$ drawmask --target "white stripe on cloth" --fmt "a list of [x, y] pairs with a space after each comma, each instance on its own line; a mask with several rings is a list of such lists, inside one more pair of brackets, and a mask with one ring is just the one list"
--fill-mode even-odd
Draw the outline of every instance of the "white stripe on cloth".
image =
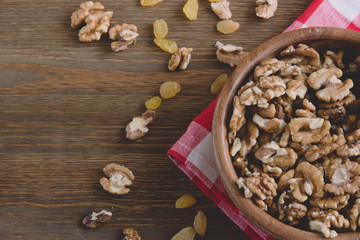
[[360, 4], [360, 0], [356, 1], [352, 1], [336, 0], [329, 0], [329, 3], [339, 12], [350, 21], [353, 21], [359, 14]]

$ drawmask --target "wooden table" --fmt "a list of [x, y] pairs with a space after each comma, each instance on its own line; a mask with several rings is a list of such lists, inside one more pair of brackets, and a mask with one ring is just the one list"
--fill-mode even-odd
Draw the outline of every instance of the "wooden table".
[[[311, 1], [307, 0], [279, 0], [279, 6], [275, 16], [267, 21], [255, 17], [255, 0], [231, 1], [233, 20], [241, 22], [241, 28], [233, 34], [223, 35], [216, 31], [217, 16], [212, 12], [208, 0], [200, 0], [200, 8], [197, 21], [188, 21], [181, 12], [185, 1], [166, 0], [154, 7], [141, 7], [138, 0], [102, 1], [106, 9], [115, 11], [111, 24], [132, 23], [138, 26], [140, 37], [135, 45], [120, 53], [111, 52], [109, 36], [103, 35], [101, 41], [82, 43], [77, 39], [78, 29], [70, 29], [70, 14], [78, 8], [80, 1], [67, 0], [61, 1], [24, 1], [2, 0], [0, 6], [0, 157], [0, 229], [0, 239], [120, 239], [122, 227], [132, 227], [138, 230], [143, 239], [161, 240], [170, 238], [182, 228], [191, 225], [197, 210], [203, 210], [209, 218], [206, 239], [248, 239], [246, 235], [213, 204], [167, 157], [166, 152], [185, 131], [188, 125], [215, 97], [210, 92], [210, 84], [222, 72], [230, 73], [232, 69], [216, 60], [214, 44], [217, 40], [242, 46], [249, 52], [264, 41], [280, 33], [302, 13]], [[182, 90], [177, 97], [164, 101], [157, 111], [158, 117], [147, 135], [140, 142], [125, 140], [125, 126], [132, 118], [145, 110], [144, 101], [158, 94], [159, 87], [164, 81], [175, 80], [181, 84]], [[194, 51], [188, 70], [177, 72], [167, 71], [167, 65], [170, 55], [162, 51], [153, 43], [152, 22], [158, 18], [166, 19], [169, 27], [168, 39], [176, 40], [179, 46], [193, 47]], [[123, 164], [134, 171], [136, 179], [130, 193], [124, 196], [111, 195], [103, 190], [98, 181], [103, 176], [102, 167], [111, 162]], [[105, 209], [113, 211], [113, 217], [108, 224], [93, 230], [84, 227], [80, 221], [89, 211]], [[192, 208], [180, 210], [174, 208], [175, 199], [186, 193], [196, 196], [198, 203]]]

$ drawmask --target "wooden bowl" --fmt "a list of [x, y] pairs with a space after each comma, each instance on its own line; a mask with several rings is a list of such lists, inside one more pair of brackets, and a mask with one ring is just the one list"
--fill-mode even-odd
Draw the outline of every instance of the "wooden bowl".
[[[270, 215], [255, 205], [251, 199], [244, 198], [236, 183], [238, 177], [233, 165], [229, 152], [229, 145], [227, 139], [227, 130], [232, 109], [232, 102], [235, 95], [242, 83], [247, 81], [249, 75], [253, 68], [263, 60], [276, 56], [280, 51], [293, 44], [301, 43], [305, 43], [319, 51], [334, 50], [344, 50], [346, 56], [353, 59], [360, 54], [360, 33], [354, 31], [342, 29], [317, 27], [297, 30], [285, 33], [277, 36], [265, 42], [250, 53], [240, 64], [234, 71], [222, 90], [219, 96], [214, 114], [212, 131], [215, 156], [219, 173], [227, 191], [233, 202], [245, 217], [260, 229], [269, 235], [278, 239], [324, 239], [323, 235], [318, 233], [302, 230], [283, 223]], [[360, 232], [349, 232], [347, 233], [340, 233], [336, 239], [360, 239]], [[353, 92], [359, 96], [359, 91], [353, 90]], [[355, 86], [360, 85], [355, 82]]]

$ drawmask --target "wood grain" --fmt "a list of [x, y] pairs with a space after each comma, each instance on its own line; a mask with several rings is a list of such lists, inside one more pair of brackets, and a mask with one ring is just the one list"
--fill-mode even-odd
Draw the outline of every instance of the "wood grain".
[[[216, 31], [217, 18], [206, 0], [201, 0], [198, 20], [193, 22], [187, 21], [181, 11], [184, 1], [167, 0], [154, 7], [141, 7], [138, 0], [102, 1], [106, 9], [114, 11], [112, 24], [131, 23], [138, 25], [140, 36], [137, 44], [120, 53], [112, 53], [110, 46], [111, 41], [105, 34], [99, 42], [81, 43], [77, 37], [78, 29], [70, 29], [70, 14], [79, 7], [80, 1], [28, 1], [1, 0], [0, 13], [0, 143], [0, 225], [1, 239], [119, 239], [122, 227], [132, 227], [138, 230], [143, 239], [169, 239], [182, 228], [191, 225], [197, 210], [202, 209], [208, 217], [208, 229], [205, 239], [249, 239], [246, 235], [213, 204], [167, 157], [166, 152], [177, 139], [183, 134], [191, 120], [210, 104], [215, 97], [210, 94], [210, 83], [222, 72], [230, 73], [232, 69], [216, 61], [214, 45], [217, 40], [242, 46], [248, 52], [269, 38], [279, 34], [300, 15], [311, 1], [295, 0], [279, 0], [279, 7], [275, 16], [267, 21], [259, 19], [254, 14], [254, 0], [231, 1], [233, 20], [241, 22], [240, 30], [230, 35], [223, 35]], [[141, 142], [131, 142], [125, 139], [125, 126], [133, 117], [145, 111], [144, 100], [158, 94], [159, 85], [168, 80], [177, 80], [182, 86], [182, 92], [174, 98], [164, 101], [157, 113], [158, 118]], [[170, 55], [163, 52], [153, 44], [152, 23], [157, 18], [164, 18], [170, 27], [167, 38], [177, 41], [178, 45], [195, 48], [188, 70], [180, 72], [168, 72], [167, 65]], [[130, 193], [124, 196], [114, 196], [102, 190], [98, 182], [102, 175], [102, 167], [111, 162], [123, 164], [131, 168], [137, 177]], [[111, 222], [95, 230], [86, 229], [81, 224], [81, 218], [90, 211], [105, 209], [113, 212], [114, 216]], [[185, 193], [193, 194], [198, 200], [197, 205], [189, 209], [178, 210], [174, 208], [174, 201]]]

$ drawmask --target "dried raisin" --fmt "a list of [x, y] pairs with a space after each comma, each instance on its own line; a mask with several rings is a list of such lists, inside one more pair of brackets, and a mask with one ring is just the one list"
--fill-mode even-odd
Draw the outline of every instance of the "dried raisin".
[[153, 6], [163, 1], [164, 0], [140, 0], [141, 5], [144, 6]]
[[176, 42], [171, 40], [163, 39], [159, 39], [155, 38], [154, 41], [154, 43], [158, 46], [164, 51], [171, 53], [173, 53], [177, 52], [178, 48]]
[[178, 199], [177, 200], [175, 203], [175, 207], [179, 209], [187, 208], [192, 206], [197, 203], [196, 202], [196, 201], [195, 197], [192, 196], [188, 194], [186, 194], [184, 195]]
[[198, 1], [196, 0], [188, 0], [184, 6], [183, 9], [183, 11], [186, 16], [189, 20], [195, 20], [197, 19], [198, 7], [199, 9]]
[[207, 220], [207, 219], [204, 213], [200, 210], [199, 210], [194, 218], [194, 221], [193, 225], [195, 230], [200, 236], [204, 236], [206, 232]]
[[229, 34], [235, 32], [240, 26], [240, 24], [231, 20], [223, 20], [217, 23], [217, 30], [222, 33], [225, 34]]
[[220, 93], [225, 83], [228, 79], [228, 75], [226, 73], [222, 73], [224, 74], [219, 75], [214, 81], [211, 85], [211, 93], [215, 95], [221, 94]]
[[176, 235], [175, 234], [171, 240], [192, 240], [194, 239], [196, 234], [195, 230], [191, 227], [187, 227], [180, 230]]
[[153, 29], [155, 38], [160, 39], [164, 39], [168, 32], [168, 27], [166, 21], [162, 19], [157, 19], [153, 24]]
[[148, 99], [145, 103], [146, 108], [150, 110], [154, 110], [158, 108], [160, 105], [162, 101], [163, 100], [159, 97], [157, 96], [155, 97], [150, 98], [152, 99]]

